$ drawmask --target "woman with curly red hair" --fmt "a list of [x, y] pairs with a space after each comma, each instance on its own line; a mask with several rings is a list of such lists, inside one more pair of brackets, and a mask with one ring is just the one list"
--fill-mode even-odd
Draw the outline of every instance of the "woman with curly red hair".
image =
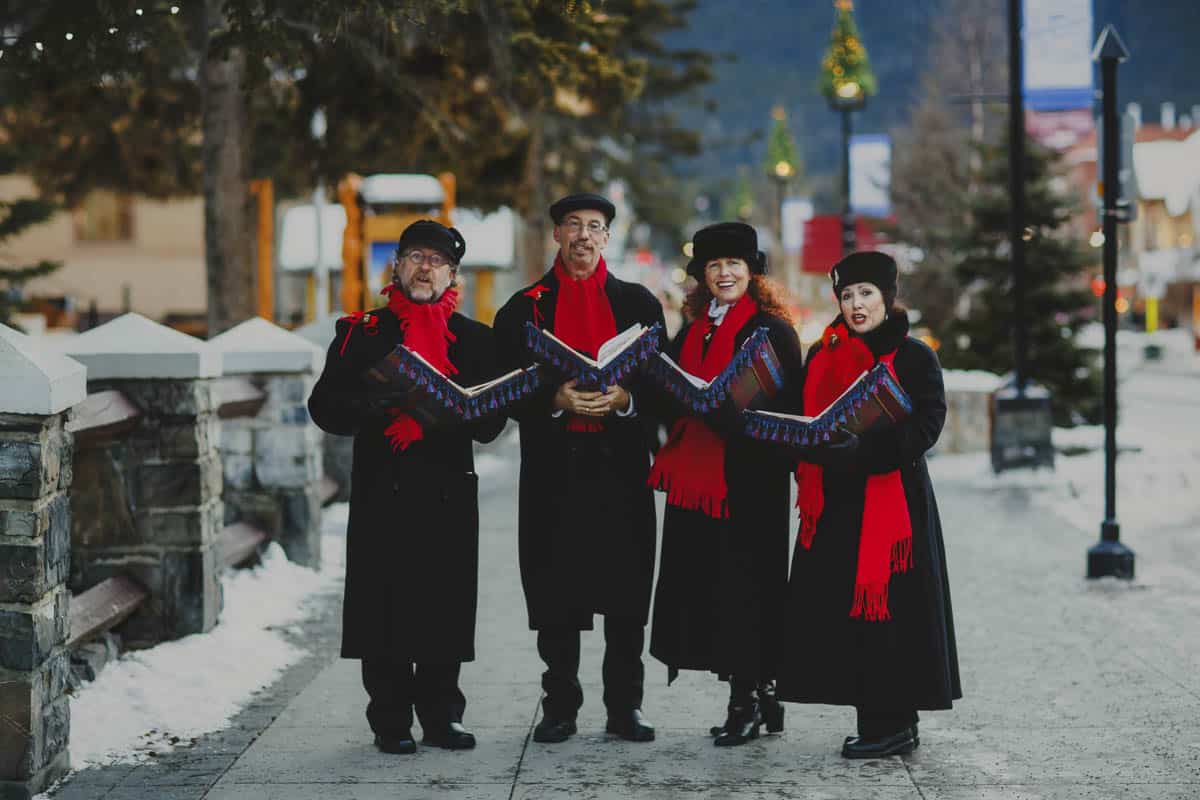
[[[702, 416], [676, 413], [669, 421], [670, 437], [655, 459], [648, 482], [667, 494], [661, 561], [653, 612], [650, 653], [668, 666], [671, 680], [680, 669], [708, 670], [731, 683], [727, 721], [711, 730], [716, 746], [739, 745], [757, 736], [764, 720], [772, 733], [783, 729], [783, 709], [775, 697], [774, 680], [780, 656], [781, 629], [787, 574], [791, 462], [781, 450], [745, 437], [736, 417], [714, 413]], [[707, 381], [719, 376], [751, 334], [764, 327], [785, 373], [798, 391], [803, 358], [797, 335], [772, 283], [765, 277], [766, 261], [753, 228], [740, 222], [715, 224], [696, 232], [688, 272], [699, 283], [686, 300], [691, 321], [683, 327], [666, 351], [684, 370]], [[775, 398], [774, 409], [790, 410], [794, 388], [788, 384]]]

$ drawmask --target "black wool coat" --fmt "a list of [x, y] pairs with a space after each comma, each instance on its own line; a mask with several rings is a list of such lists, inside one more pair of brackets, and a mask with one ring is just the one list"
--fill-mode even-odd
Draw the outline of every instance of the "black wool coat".
[[[648, 408], [643, 408], [644, 380], [636, 378], [626, 386], [634, 398], [635, 414], [629, 417], [607, 416], [599, 433], [567, 432], [566, 415], [552, 416], [552, 399], [558, 387], [552, 381], [528, 400], [509, 409], [519, 423], [521, 457], [518, 523], [521, 576], [531, 629], [566, 628], [590, 630], [597, 612], [645, 625], [648, 617], [656, 547], [656, 515], [651, 491], [646, 484], [657, 422]], [[497, 347], [506, 369], [526, 366], [536, 361], [525, 345], [525, 322], [535, 321], [534, 300], [525, 293], [534, 286], [518, 291], [499, 311], [495, 320]], [[663, 323], [662, 306], [644, 286], [618, 279], [609, 272], [605, 286], [618, 333], [635, 324]], [[536, 319], [543, 329], [554, 331], [559, 282], [551, 269], [536, 285], [546, 290], [536, 302]]]
[[[921, 341], [907, 337], [908, 323], [902, 314], [892, 316], [865, 338], [876, 356], [895, 350], [894, 366], [899, 382], [913, 402], [913, 415], [890, 428], [862, 437], [854, 465], [843, 471], [825, 470], [824, 507], [810, 549], [795, 546], [788, 594], [784, 664], [779, 676], [779, 696], [787, 701], [855, 706], [878, 711], [947, 709], [962, 696], [941, 522], [924, 455], [936, 442], [944, 422], [946, 409], [941, 368], [934, 352]], [[912, 526], [912, 568], [890, 578], [888, 603], [891, 620], [871, 622], [850, 618], [867, 475], [900, 470]], [[809, 351], [809, 365], [821, 344]]]
[[[474, 471], [472, 440], [484, 442], [494, 439], [506, 425], [503, 416], [423, 432], [425, 437], [394, 453], [384, 431], [391, 419], [366, 403], [362, 373], [404, 339], [397, 318], [386, 308], [370, 312], [379, 321], [376, 334], [340, 320], [323, 372], [308, 402], [314, 423], [329, 433], [354, 436], [341, 656], [345, 658], [386, 658], [398, 661], [439, 663], [473, 661], [478, 569], [478, 477]], [[450, 343], [448, 356], [459, 372], [453, 379], [462, 386], [480, 383], [498, 375], [492, 330], [455, 312], [447, 324], [457, 340]]]
[[[676, 669], [694, 669], [758, 680], [774, 679], [779, 663], [787, 580], [789, 524], [791, 516], [790, 488], [794, 461], [785, 449], [751, 439], [743, 434], [736, 420], [721, 420], [705, 418], [726, 442], [725, 461], [729, 519], [716, 519], [698, 511], [667, 505], [664, 517], [662, 555], [654, 603], [650, 653], [669, 668], [672, 678]], [[735, 334], [735, 352], [759, 327], [766, 327], [785, 376], [785, 385], [768, 410], [799, 413], [804, 352], [790, 323], [760, 311]], [[667, 350], [677, 363], [690, 326], [685, 325]], [[672, 399], [663, 397], [664, 407], [671, 407]]]

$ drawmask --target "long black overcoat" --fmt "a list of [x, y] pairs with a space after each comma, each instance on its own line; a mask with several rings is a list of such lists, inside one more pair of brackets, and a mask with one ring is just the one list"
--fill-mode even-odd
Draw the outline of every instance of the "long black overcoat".
[[[364, 326], [340, 321], [322, 373], [308, 402], [314, 422], [328, 433], [354, 436], [341, 656], [347, 658], [384, 657], [400, 661], [442, 663], [473, 660], [478, 568], [478, 478], [474, 470], [472, 440], [492, 441], [505, 426], [503, 416], [425, 432], [424, 438], [394, 453], [384, 431], [390, 418], [367, 407], [362, 373], [404, 339], [397, 318], [386, 308], [370, 312], [379, 321], [374, 335]], [[447, 324], [457, 340], [450, 344], [449, 357], [459, 372], [453, 379], [463, 386], [482, 382], [497, 375], [493, 332], [485, 325], [455, 313]]]
[[[640, 400], [645, 382], [636, 379], [626, 387], [634, 397], [635, 413], [627, 418], [610, 414], [603, 420], [604, 430], [590, 434], [566, 430], [566, 415], [552, 416], [552, 402], [557, 386], [549, 385], [523, 403], [513, 406], [511, 414], [519, 423], [521, 457], [518, 516], [520, 569], [531, 629], [564, 628], [591, 630], [594, 614], [601, 613], [643, 624], [648, 620], [656, 544], [656, 517], [652, 494], [646, 483], [657, 422]], [[496, 343], [506, 370], [536, 361], [525, 345], [525, 322], [536, 322], [544, 329], [554, 331], [559, 282], [551, 269], [538, 283], [517, 292], [499, 311], [495, 320]], [[663, 322], [662, 306], [645, 287], [607, 274], [605, 288], [619, 333], [637, 322], [648, 326]], [[544, 287], [537, 300], [527, 294], [533, 287]]]
[[[729, 518], [719, 520], [698, 511], [667, 505], [664, 517], [662, 552], [654, 604], [650, 653], [672, 670], [692, 669], [764, 680], [774, 678], [779, 665], [788, 568], [789, 524], [791, 518], [790, 487], [794, 459], [782, 448], [747, 438], [735, 421], [713, 420], [708, 420], [726, 441], [725, 462]], [[788, 322], [760, 311], [735, 334], [735, 349], [760, 327], [766, 327], [783, 369], [786, 384], [769, 409], [798, 413], [804, 358], [797, 335]], [[669, 353], [677, 362], [690, 326], [686, 324], [670, 345]]]
[[[788, 593], [784, 665], [779, 678], [779, 696], [788, 701], [855, 706], [875, 710], [947, 709], [962, 696], [941, 524], [924, 454], [935, 444], [944, 423], [946, 408], [941, 369], [935, 353], [925, 344], [907, 336], [908, 324], [903, 315], [894, 315], [866, 339], [877, 356], [896, 348], [894, 366], [899, 381], [914, 403], [913, 415], [894, 427], [862, 437], [855, 465], [843, 471], [826, 470], [823, 509], [810, 550], [796, 544]], [[890, 578], [888, 602], [891, 620], [871, 622], [851, 618], [866, 476], [900, 470], [912, 526], [912, 568]], [[809, 352], [809, 365], [820, 347], [819, 343]]]

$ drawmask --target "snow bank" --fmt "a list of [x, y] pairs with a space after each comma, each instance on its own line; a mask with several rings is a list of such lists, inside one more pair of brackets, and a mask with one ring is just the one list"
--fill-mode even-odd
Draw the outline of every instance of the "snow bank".
[[992, 392], [999, 388], [1004, 381], [1004, 377], [982, 370], [943, 370], [944, 387], [946, 391], [977, 392]]
[[140, 761], [228, 726], [234, 715], [245, 706], [253, 694], [269, 685], [305, 653], [287, 642], [280, 631], [301, 622], [313, 612], [312, 600], [340, 588], [344, 575], [344, 534], [349, 505], [342, 503], [323, 510], [323, 567], [319, 572], [290, 563], [277, 543], [269, 546], [259, 568], [228, 572], [223, 578], [224, 606], [219, 625], [212, 631], [124, 655], [72, 698], [70, 750], [74, 767]]

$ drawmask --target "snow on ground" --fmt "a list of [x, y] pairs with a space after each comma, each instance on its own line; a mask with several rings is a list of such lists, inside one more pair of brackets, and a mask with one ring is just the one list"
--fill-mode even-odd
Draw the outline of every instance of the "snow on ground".
[[[1121, 378], [1118, 401], [1116, 513], [1123, 531], [1151, 534], [1156, 528], [1200, 523], [1200, 439], [1195, 433], [1200, 415], [1200, 362], [1192, 350], [1191, 331], [1173, 330], [1150, 334], [1120, 332], [1118, 366]], [[936, 482], [965, 481], [976, 488], [1019, 487], [1031, 490], [1032, 501], [1078, 529], [1097, 534], [1104, 514], [1104, 426], [1083, 426], [1070, 429], [1054, 429], [1053, 438], [1057, 453], [1054, 471], [1025, 469], [992, 475], [988, 453], [937, 456], [930, 460], [930, 470]], [[1160, 344], [1165, 354], [1160, 362], [1143, 361], [1143, 346], [1149, 343]]]
[[282, 632], [309, 617], [315, 598], [338, 589], [344, 577], [344, 537], [349, 505], [342, 503], [323, 509], [322, 569], [318, 572], [289, 562], [278, 544], [270, 544], [259, 567], [227, 572], [222, 579], [224, 606], [219, 624], [209, 633], [194, 635], [145, 650], [129, 652], [102, 671], [95, 682], [86, 685], [71, 698], [71, 751], [73, 767], [140, 761], [225, 727], [255, 692], [270, 685], [285, 669], [305, 654], [286, 640]]

